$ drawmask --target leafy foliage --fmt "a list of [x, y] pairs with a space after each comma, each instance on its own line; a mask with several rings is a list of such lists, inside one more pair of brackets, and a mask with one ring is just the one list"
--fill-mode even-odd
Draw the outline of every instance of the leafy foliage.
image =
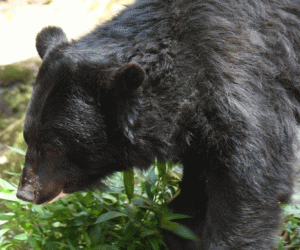
[[292, 250], [300, 249], [300, 206], [295, 204], [291, 204], [289, 205], [285, 205], [283, 206], [284, 210], [284, 216], [285, 214], [283, 228], [280, 234], [277, 250], [283, 250], [287, 249]]
[[[138, 170], [114, 174], [102, 182], [104, 186], [101, 190], [97, 189], [87, 192], [79, 192], [60, 199], [54, 203], [42, 206], [32, 204], [18, 200], [15, 195], [17, 186], [0, 178], [1, 193], [0, 198], [5, 201], [5, 212], [0, 213], [0, 249], [6, 249], [93, 249], [97, 250], [138, 249], [160, 249], [164, 244], [160, 229], [169, 230], [185, 238], [197, 239], [188, 229], [174, 221], [187, 216], [174, 214], [167, 210], [166, 204], [179, 191], [178, 184], [181, 177], [181, 169], [168, 163], [157, 163], [146, 172]], [[20, 149], [10, 148], [16, 152], [24, 154]]]
[[[115, 174], [106, 178], [102, 183], [102, 188], [86, 192], [78, 192], [59, 199], [55, 202], [44, 206], [36, 205], [16, 199], [17, 186], [0, 178], [0, 199], [5, 202], [5, 207], [0, 214], [0, 248], [4, 250], [33, 249], [37, 250], [68, 249], [109, 250], [160, 249], [165, 246], [161, 233], [161, 229], [168, 230], [181, 237], [193, 240], [197, 240], [196, 236], [187, 228], [176, 221], [189, 216], [173, 213], [166, 208], [166, 204], [180, 192], [178, 185], [181, 178], [182, 172], [180, 166], [173, 166], [169, 163], [162, 163], [156, 162], [146, 173], [137, 169]], [[284, 205], [285, 223], [278, 239], [277, 250], [292, 250], [300, 248], [300, 207], [296, 205]], [[10, 147], [11, 150], [24, 155], [25, 152], [17, 148]]]

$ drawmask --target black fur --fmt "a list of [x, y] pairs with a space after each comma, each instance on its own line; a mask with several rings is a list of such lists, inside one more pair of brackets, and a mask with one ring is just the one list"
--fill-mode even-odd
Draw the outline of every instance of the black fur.
[[[140, 0], [112, 19], [78, 40], [68, 42], [60, 29], [51, 27], [43, 30], [37, 37], [37, 48], [43, 61], [27, 112], [24, 135], [29, 147], [26, 158], [26, 164], [20, 184], [19, 194], [23, 198], [40, 204], [57, 195], [58, 191], [71, 192], [84, 189], [114, 171], [125, 170], [133, 166], [146, 168], [157, 158], [161, 161], [167, 160], [183, 163], [184, 169], [181, 194], [171, 204], [174, 211], [191, 215], [194, 219], [186, 220], [186, 224], [201, 238], [200, 242], [187, 242], [165, 234], [170, 249], [191, 249], [220, 250], [227, 249], [252, 250], [272, 248], [280, 219], [280, 204], [289, 201], [292, 191], [292, 168], [295, 161], [296, 129], [299, 120], [300, 84], [299, 56], [300, 26], [300, 0]], [[26, 180], [28, 174], [34, 178], [47, 175], [57, 188], [44, 191], [43, 184], [36, 180], [32, 188]]]

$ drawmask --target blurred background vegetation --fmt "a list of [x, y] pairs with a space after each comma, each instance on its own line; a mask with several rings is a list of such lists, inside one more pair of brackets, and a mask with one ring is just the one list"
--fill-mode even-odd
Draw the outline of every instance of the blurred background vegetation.
[[[76, 38], [84, 34], [100, 23], [110, 18], [134, 0], [0, 0], [0, 32], [1, 36], [0, 45], [0, 250], [33, 249], [97, 249], [104, 250], [133, 249], [161, 249], [165, 248], [160, 232], [161, 227], [185, 238], [195, 239], [195, 236], [184, 227], [173, 221], [187, 218], [183, 215], [174, 215], [166, 209], [165, 204], [179, 193], [178, 183], [182, 175], [180, 166], [173, 166], [168, 163], [161, 164], [156, 162], [148, 172], [141, 172], [137, 170], [127, 173], [118, 173], [105, 180], [103, 190], [94, 190], [87, 193], [83, 192], [68, 196], [52, 204], [41, 207], [17, 200], [15, 194], [19, 177], [24, 161], [24, 152], [26, 148], [22, 133], [25, 111], [41, 61], [37, 55], [35, 48], [35, 35], [46, 25], [56, 25], [62, 27], [69, 38]], [[295, 203], [284, 207], [285, 214], [282, 229], [279, 233], [277, 250], [300, 249], [300, 209]], [[294, 197], [294, 201], [300, 198], [297, 191]], [[8, 146], [15, 147], [11, 151]]]

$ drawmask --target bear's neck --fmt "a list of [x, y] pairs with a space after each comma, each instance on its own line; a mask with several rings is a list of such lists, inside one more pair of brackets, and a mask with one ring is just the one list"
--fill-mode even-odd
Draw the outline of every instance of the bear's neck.
[[181, 150], [187, 146], [190, 134], [186, 128], [191, 121], [196, 111], [194, 106], [190, 105], [194, 98], [197, 98], [197, 92], [192, 83], [188, 80], [176, 75], [177, 72], [172, 69], [160, 76], [155, 79], [155, 70], [151, 76], [150, 74], [135, 98], [128, 100], [117, 109], [122, 111], [118, 123], [120, 124], [119, 128], [122, 129], [122, 134], [126, 139], [129, 148], [128, 153], [130, 163], [132, 166], [145, 167], [153, 163], [156, 157], [160, 162], [167, 161], [171, 161], [175, 162], [179, 159], [182, 152], [175, 148], [175, 145], [180, 145]]

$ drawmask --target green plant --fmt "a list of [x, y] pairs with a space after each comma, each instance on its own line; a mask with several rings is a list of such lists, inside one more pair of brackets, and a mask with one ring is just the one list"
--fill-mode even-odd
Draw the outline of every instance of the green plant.
[[288, 205], [283, 205], [284, 213], [284, 220], [283, 227], [280, 234], [279, 239], [278, 245], [277, 249], [279, 250], [286, 249], [293, 250], [300, 249], [300, 206], [295, 204], [290, 204]]
[[[60, 199], [54, 203], [44, 206], [35, 205], [18, 200], [15, 195], [17, 186], [0, 179], [0, 197], [5, 203], [4, 211], [0, 213], [0, 249], [7, 249], [72, 249], [116, 250], [121, 249], [161, 249], [164, 243], [160, 232], [161, 228], [174, 232], [182, 237], [193, 240], [197, 238], [185, 227], [174, 221], [188, 216], [171, 213], [166, 207], [166, 203], [179, 191], [178, 184], [181, 177], [181, 169], [168, 163], [163, 164], [156, 162], [154, 166], [148, 171], [132, 170], [122, 173], [117, 173], [105, 179], [102, 183], [102, 188], [86, 192], [79, 192]], [[21, 149], [10, 148], [18, 153], [25, 154]]]

